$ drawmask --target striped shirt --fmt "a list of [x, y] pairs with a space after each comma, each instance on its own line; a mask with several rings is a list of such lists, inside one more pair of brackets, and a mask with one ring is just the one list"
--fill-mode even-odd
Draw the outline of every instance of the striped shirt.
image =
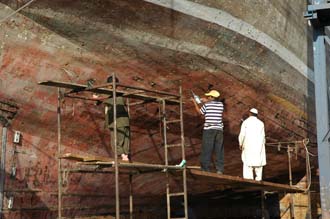
[[211, 129], [223, 130], [224, 124], [223, 126], [222, 115], [224, 110], [224, 106], [222, 102], [218, 101], [210, 101], [206, 103], [201, 107], [200, 111], [205, 117], [204, 130]]

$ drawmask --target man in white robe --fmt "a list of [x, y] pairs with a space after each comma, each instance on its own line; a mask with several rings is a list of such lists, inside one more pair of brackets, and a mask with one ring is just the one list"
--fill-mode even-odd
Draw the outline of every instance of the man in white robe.
[[265, 141], [265, 137], [264, 124], [261, 120], [257, 118], [258, 114], [258, 110], [253, 107], [250, 111], [250, 115], [247, 119], [243, 121], [238, 139], [239, 141], [240, 149], [243, 151], [241, 156], [243, 163], [243, 178], [250, 179], [254, 179], [253, 171], [255, 171], [255, 176], [256, 174], [255, 180], [260, 181], [262, 180], [262, 172], [263, 168], [266, 164]]

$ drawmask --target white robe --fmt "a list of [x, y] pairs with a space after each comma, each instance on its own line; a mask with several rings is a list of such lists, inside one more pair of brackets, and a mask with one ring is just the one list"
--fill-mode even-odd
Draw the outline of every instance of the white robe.
[[240, 133], [238, 139], [240, 144], [243, 148], [241, 157], [244, 164], [248, 166], [252, 166], [256, 167], [261, 166], [265, 166], [266, 164], [265, 142], [265, 138], [264, 123], [255, 116], [251, 116], [242, 123]]

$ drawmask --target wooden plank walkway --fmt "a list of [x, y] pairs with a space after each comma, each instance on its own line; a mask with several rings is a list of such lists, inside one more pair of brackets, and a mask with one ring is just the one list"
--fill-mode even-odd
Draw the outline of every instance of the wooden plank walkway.
[[[119, 159], [118, 160], [118, 165], [120, 168], [131, 169], [135, 170], [141, 173], [153, 171], [159, 171], [163, 172], [168, 171], [166, 170], [173, 171], [182, 170], [183, 168], [179, 166], [173, 165], [151, 164], [136, 162], [123, 161]], [[114, 159], [112, 158], [96, 156], [85, 156], [68, 153], [61, 156], [61, 159], [65, 159], [70, 160], [81, 162], [81, 164], [88, 165], [95, 165], [101, 167], [99, 168], [110, 167], [114, 167], [115, 163]]]
[[[196, 166], [187, 166], [188, 173], [187, 176], [189, 181], [195, 181], [197, 180], [199, 184], [203, 184], [214, 185], [216, 188], [220, 185], [227, 189], [250, 191], [258, 191], [263, 190], [271, 192], [272, 191], [280, 192], [297, 193], [302, 193], [306, 191], [302, 188], [301, 188], [284, 184], [275, 183], [264, 181], [258, 181], [247, 179], [242, 178], [237, 176], [233, 176], [202, 171]], [[175, 172], [183, 169], [179, 166], [173, 165], [150, 164], [138, 162], [130, 162], [126, 161], [118, 160], [118, 165], [121, 169], [134, 171], [132, 173], [162, 172], [169, 171]], [[61, 156], [62, 159], [66, 159], [80, 162], [81, 164], [88, 165], [95, 165], [101, 168], [114, 167], [114, 159], [112, 158], [96, 156], [85, 156], [68, 153]]]
[[243, 188], [247, 191], [255, 191], [259, 190], [272, 191], [276, 191], [292, 193], [302, 193], [306, 191], [301, 188], [284, 184], [275, 183], [264, 181], [257, 181], [249, 179], [245, 179], [237, 176], [224, 175], [224, 174], [221, 175], [216, 173], [208, 172], [203, 171], [195, 169], [190, 169], [188, 177], [192, 177], [196, 180], [201, 181], [204, 183], [215, 185], [223, 185], [227, 187], [225, 188], [230, 188], [234, 189], [239, 188]]

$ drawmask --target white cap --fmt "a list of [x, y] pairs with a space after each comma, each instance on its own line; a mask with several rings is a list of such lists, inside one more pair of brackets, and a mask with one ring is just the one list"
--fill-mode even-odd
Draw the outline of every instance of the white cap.
[[254, 108], [253, 108], [249, 110], [251, 111], [249, 112], [256, 114], [258, 114], [258, 110]]

